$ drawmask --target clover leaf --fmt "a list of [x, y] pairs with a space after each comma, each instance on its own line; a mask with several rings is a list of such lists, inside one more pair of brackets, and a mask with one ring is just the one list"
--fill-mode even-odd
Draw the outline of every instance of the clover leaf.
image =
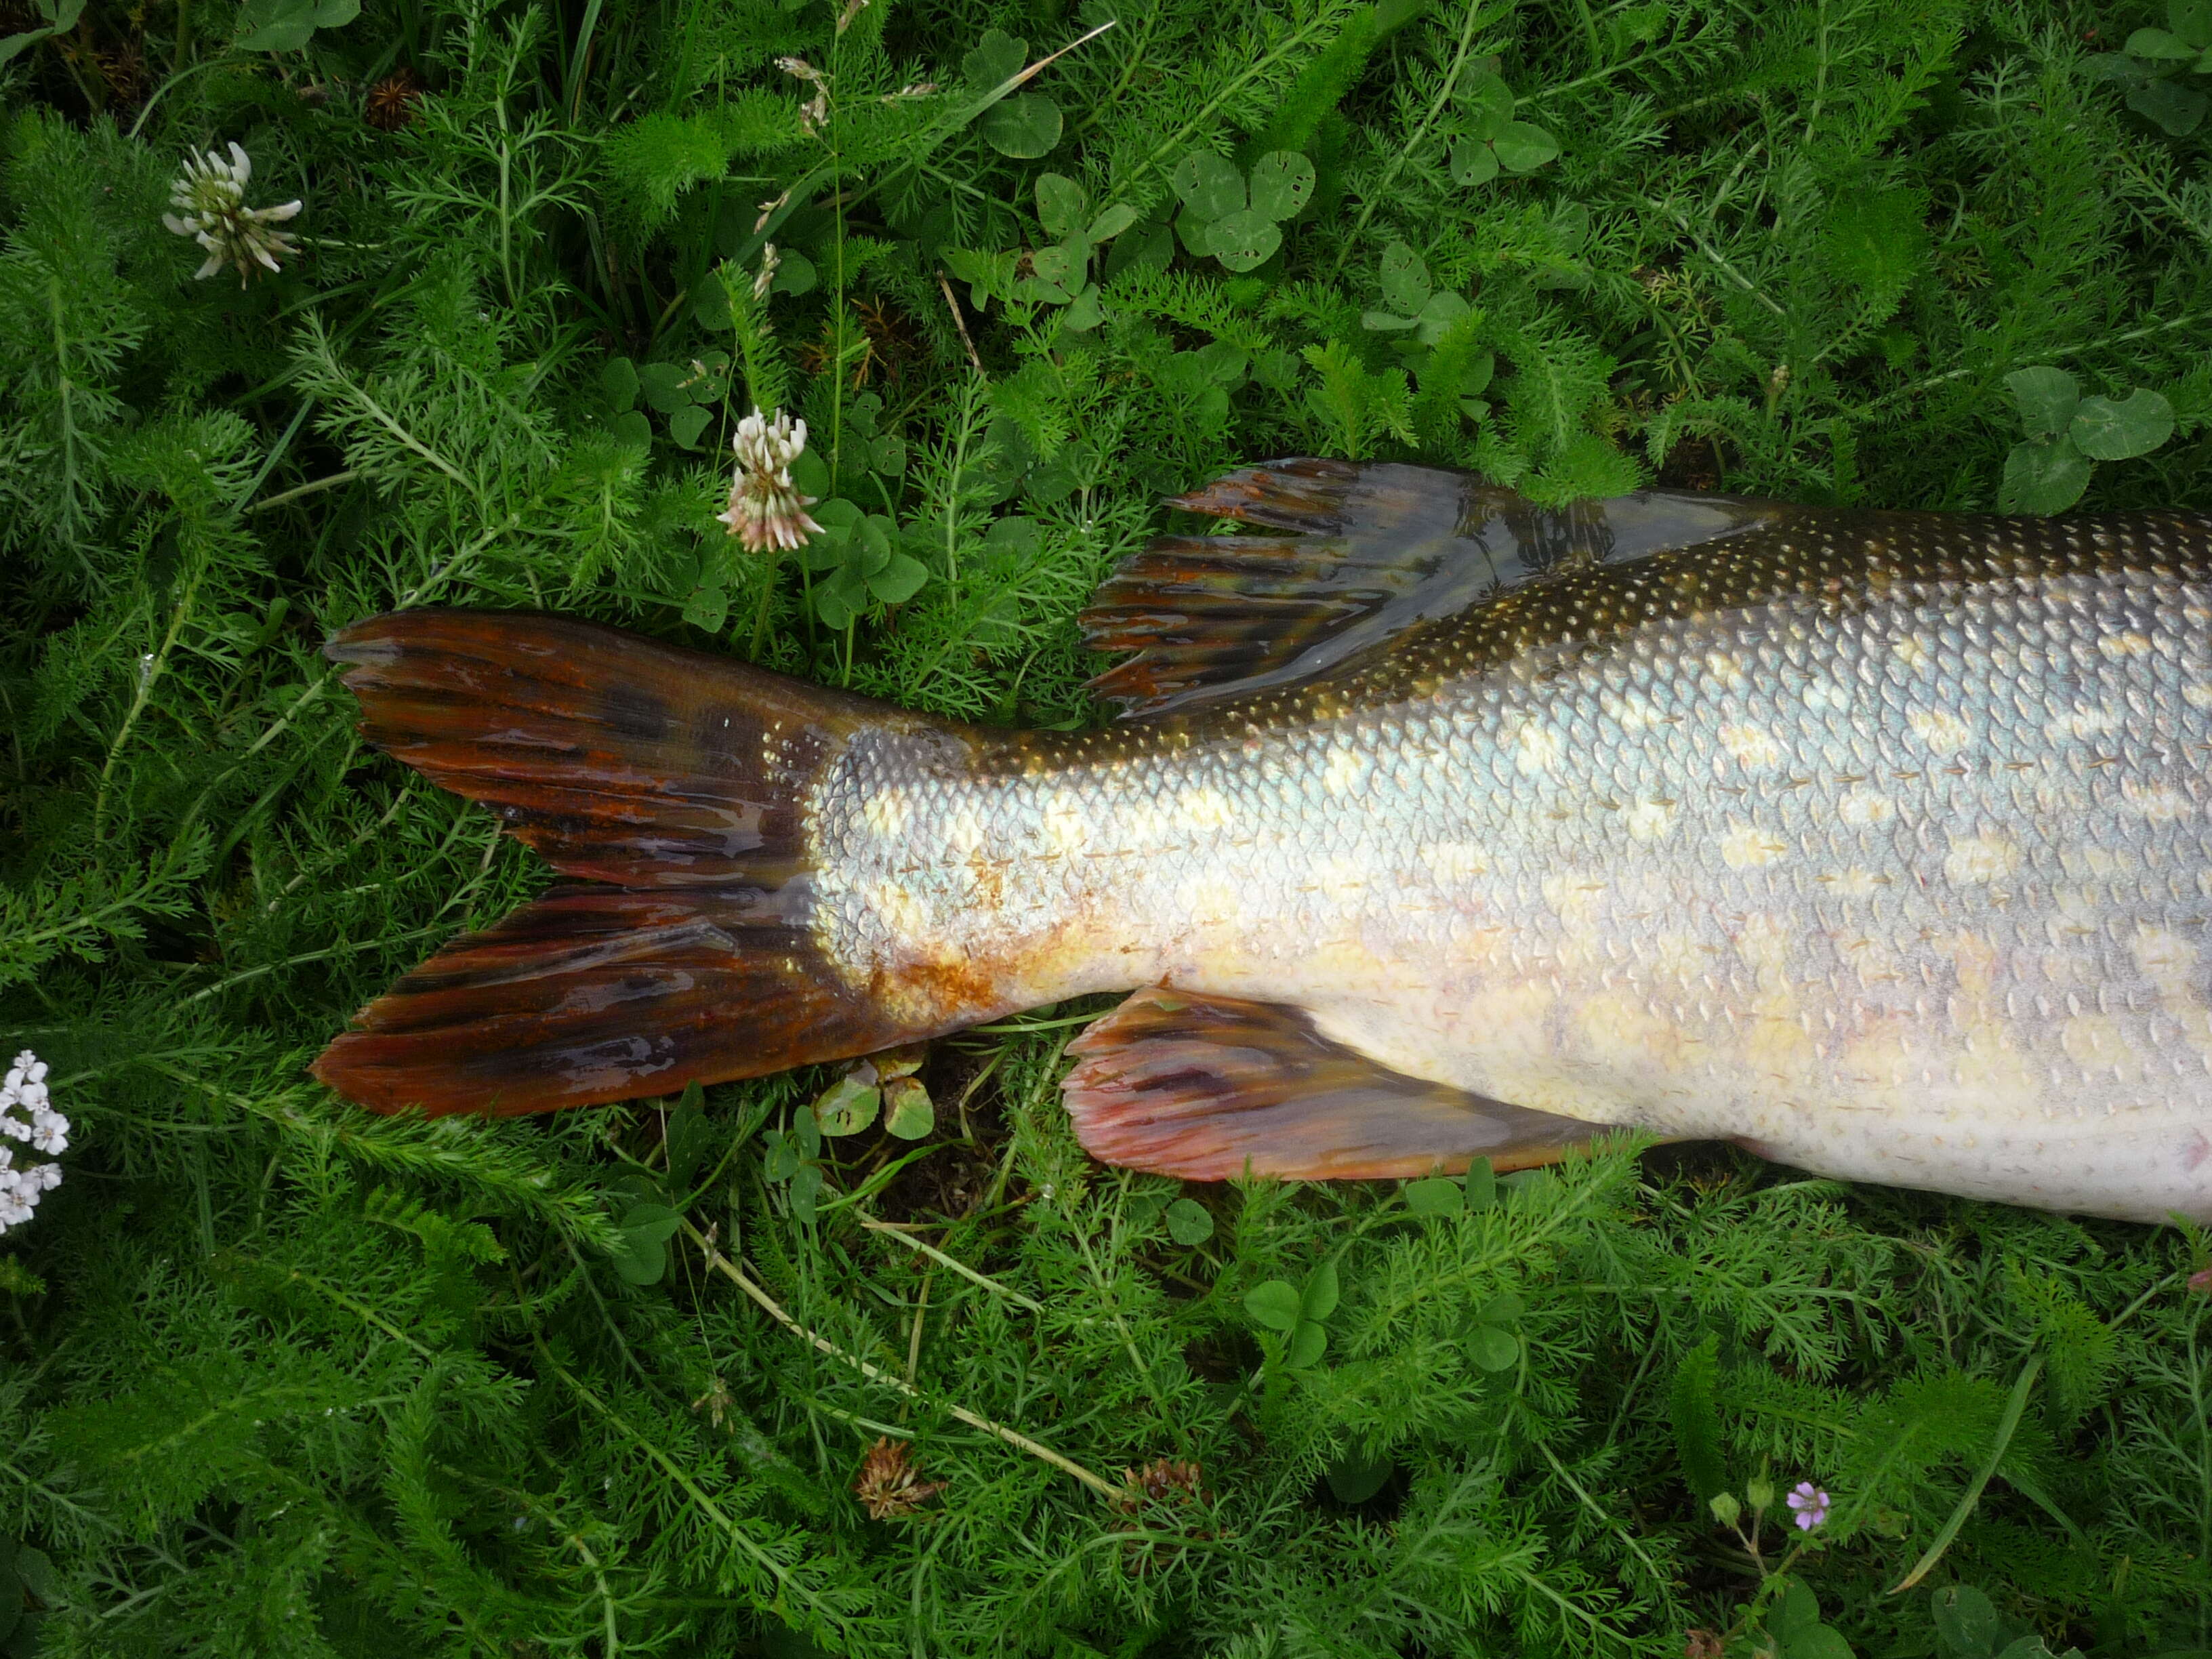
[[246, 0], [238, 16], [239, 34], [234, 43], [240, 49], [253, 51], [296, 51], [305, 46], [318, 29], [339, 27], [354, 21], [361, 10], [360, 0]]
[[1288, 1337], [1280, 1362], [1282, 1370], [1304, 1370], [1317, 1362], [1327, 1348], [1328, 1334], [1323, 1322], [1335, 1310], [1340, 1295], [1337, 1271], [1333, 1259], [1317, 1265], [1301, 1288], [1284, 1279], [1267, 1280], [1247, 1294], [1244, 1306], [1255, 1323]]
[[1508, 86], [1492, 71], [1477, 70], [1464, 76], [1459, 89], [1456, 116], [1457, 131], [1449, 155], [1449, 168], [1454, 182], [1462, 186], [1480, 185], [1495, 179], [1501, 171], [1516, 173], [1529, 172], [1554, 160], [1560, 152], [1557, 141], [1547, 131], [1534, 124], [1512, 118], [1515, 100]]
[[927, 567], [897, 549], [896, 525], [884, 515], [866, 514], [848, 500], [832, 498], [811, 509], [823, 532], [801, 549], [799, 557], [807, 568], [827, 577], [812, 584], [811, 592], [815, 611], [827, 627], [840, 629], [848, 627], [873, 604], [897, 604], [913, 597], [928, 580]]
[[793, 1213], [802, 1222], [811, 1222], [816, 1217], [815, 1201], [826, 1179], [821, 1165], [822, 1131], [813, 1110], [804, 1109], [795, 1112], [789, 1130], [770, 1129], [765, 1135], [762, 1174], [769, 1182], [787, 1185]]
[[1372, 331], [1409, 331], [1421, 347], [1433, 347], [1454, 325], [1468, 315], [1472, 308], [1465, 299], [1453, 291], [1434, 289], [1426, 266], [1417, 252], [1402, 240], [1394, 240], [1383, 252], [1378, 276], [1387, 309], [1364, 312], [1361, 326]]
[[1279, 149], [1259, 157], [1248, 177], [1226, 159], [1203, 150], [1182, 157], [1170, 180], [1183, 206], [1176, 225], [1188, 251], [1199, 257], [1211, 256], [1231, 271], [1251, 270], [1273, 256], [1281, 246], [1280, 223], [1295, 216], [1310, 199], [1317, 179], [1311, 161], [1300, 152]]
[[2086, 60], [2090, 71], [2125, 88], [2127, 106], [2174, 137], [2186, 137], [2200, 126], [2212, 102], [2203, 88], [2189, 82], [2195, 77], [2212, 76], [2212, 7], [2203, 0], [2168, 0], [2166, 29], [2145, 26], [2130, 33], [2121, 52], [2097, 54]]
[[823, 1134], [839, 1137], [861, 1133], [876, 1121], [883, 1095], [871, 1072], [866, 1080], [853, 1073], [839, 1079], [813, 1103], [813, 1115]]
[[639, 398], [665, 418], [670, 435], [680, 447], [694, 449], [728, 390], [730, 361], [726, 353], [715, 352], [686, 363], [663, 362], [638, 366], [627, 358], [613, 358], [602, 368], [600, 386], [614, 414], [613, 431], [624, 442], [650, 443], [651, 427], [644, 414], [633, 407]]
[[1190, 1199], [1183, 1198], [1176, 1200], [1168, 1206], [1165, 1215], [1166, 1225], [1170, 1237], [1178, 1244], [1192, 1247], [1203, 1243], [1213, 1236], [1214, 1218], [1205, 1206]]
[[2159, 392], [2138, 388], [2124, 400], [2081, 394], [2075, 376], [2052, 367], [2021, 368], [2006, 376], [2006, 384], [2021, 418], [2027, 439], [2008, 452], [1998, 495], [2001, 509], [2040, 514], [2062, 512], [2079, 501], [2098, 460], [2132, 459], [2157, 449], [2173, 434], [2175, 418], [2169, 401]]
[[1821, 1621], [1817, 1597], [1802, 1581], [1792, 1580], [1770, 1609], [1767, 1621], [1768, 1632], [1778, 1646], [1783, 1659], [1853, 1659], [1853, 1650], [1840, 1633]]
[[889, 1078], [882, 1085], [884, 1128], [895, 1139], [913, 1142], [926, 1139], [935, 1127], [934, 1104], [927, 1090], [919, 1079], [909, 1075]]
[[1462, 1332], [1462, 1340], [1469, 1359], [1481, 1370], [1494, 1372], [1507, 1370], [1517, 1364], [1521, 1352], [1521, 1339], [1512, 1328], [1524, 1310], [1518, 1296], [1505, 1291], [1472, 1313]]
[[1057, 104], [1045, 94], [1029, 93], [1006, 99], [985, 112], [978, 127], [986, 142], [1000, 153], [1014, 159], [1033, 159], [1043, 156], [1057, 146], [1063, 131], [1063, 116]]
[[617, 1273], [626, 1282], [641, 1286], [657, 1283], [666, 1271], [666, 1244], [681, 1224], [680, 1213], [665, 1203], [648, 1201], [632, 1205], [625, 1213], [617, 1233], [617, 1249], [613, 1260]]

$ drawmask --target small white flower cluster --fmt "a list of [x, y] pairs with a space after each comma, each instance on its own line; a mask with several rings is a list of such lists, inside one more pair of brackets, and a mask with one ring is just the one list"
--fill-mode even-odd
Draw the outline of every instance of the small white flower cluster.
[[[0, 1135], [43, 1153], [58, 1156], [67, 1150], [70, 1120], [51, 1108], [46, 1078], [49, 1067], [27, 1049], [18, 1054], [0, 1083]], [[0, 1145], [0, 1234], [29, 1220], [41, 1195], [61, 1184], [62, 1172], [58, 1163], [16, 1165], [14, 1149]]]
[[817, 499], [799, 494], [791, 478], [789, 465], [805, 449], [807, 424], [780, 410], [771, 422], [757, 405], [738, 424], [732, 443], [738, 462], [725, 514], [717, 516], [750, 552], [796, 550], [822, 528], [805, 510]]
[[297, 252], [289, 234], [271, 228], [298, 215], [303, 204], [298, 200], [268, 208], [247, 209], [243, 194], [251, 176], [252, 164], [245, 150], [234, 142], [229, 144], [229, 161], [210, 150], [202, 157], [187, 156], [182, 173], [173, 185], [171, 203], [184, 214], [164, 213], [163, 222], [173, 234], [193, 238], [210, 255], [194, 276], [205, 279], [228, 265], [239, 270], [242, 288], [257, 262], [273, 273], [280, 269], [278, 257]]

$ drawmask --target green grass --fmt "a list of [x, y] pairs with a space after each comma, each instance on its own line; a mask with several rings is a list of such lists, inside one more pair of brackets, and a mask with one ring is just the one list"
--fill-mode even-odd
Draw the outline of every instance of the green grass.
[[[808, 1135], [822, 1073], [518, 1124], [375, 1120], [319, 1090], [301, 1068], [354, 1009], [455, 931], [499, 916], [545, 876], [489, 818], [363, 749], [317, 648], [329, 629], [403, 602], [557, 607], [971, 720], [1091, 721], [1072, 614], [1113, 560], [1165, 525], [1158, 496], [1250, 459], [1302, 452], [1474, 465], [1550, 501], [1653, 483], [1895, 507], [2212, 505], [2212, 196], [2194, 47], [2212, 16], [2032, 3], [1210, 1], [619, 0], [220, 3], [3, 0], [0, 77], [0, 1050], [35, 1048], [76, 1131], [64, 1186], [0, 1243], [0, 1651], [11, 1655], [1577, 1654], [1982, 1656], [2026, 1634], [2113, 1659], [2212, 1648], [2212, 1337], [2203, 1238], [1813, 1181], [1727, 1153], [1625, 1147], [1496, 1185], [1191, 1188], [1088, 1163], [1056, 1103], [1072, 1008], [936, 1044], [928, 1138]], [[731, 425], [755, 402], [802, 412], [815, 434], [814, 494], [849, 501], [927, 580], [888, 607], [858, 563], [748, 558], [716, 526]], [[184, 153], [239, 141], [253, 158], [250, 205], [303, 200], [282, 275], [191, 280], [201, 253], [160, 221]], [[870, 1445], [888, 1436], [934, 1492], [907, 1515], [871, 1519], [852, 1492]], [[1805, 1479], [1833, 1496], [1818, 1533], [1713, 1513]], [[2108, 443], [2066, 412], [2142, 391], [2172, 412]]]

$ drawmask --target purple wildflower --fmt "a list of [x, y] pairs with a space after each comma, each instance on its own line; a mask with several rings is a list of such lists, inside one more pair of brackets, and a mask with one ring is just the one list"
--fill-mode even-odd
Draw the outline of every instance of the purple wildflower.
[[1785, 1495], [1785, 1504], [1794, 1513], [1795, 1523], [1799, 1528], [1808, 1532], [1822, 1524], [1827, 1517], [1831, 1501], [1830, 1495], [1809, 1481], [1801, 1481]]

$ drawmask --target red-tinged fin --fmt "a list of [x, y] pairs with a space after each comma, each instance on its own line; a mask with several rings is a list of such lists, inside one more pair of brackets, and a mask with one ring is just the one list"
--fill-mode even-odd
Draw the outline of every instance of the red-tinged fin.
[[1137, 653], [1093, 680], [1093, 688], [1133, 715], [1153, 714], [1263, 689], [1310, 681], [1350, 667], [1406, 629], [1462, 612], [1551, 572], [1625, 560], [1714, 540], [1771, 521], [1783, 507], [1740, 498], [1651, 491], [1549, 510], [1462, 472], [1401, 465], [1291, 459], [1238, 471], [1167, 503], [1188, 512], [1237, 520], [1289, 535], [1162, 537], [1124, 562], [1099, 588], [1079, 620], [1093, 649]]
[[362, 703], [363, 736], [444, 787], [495, 808], [513, 832], [565, 873], [629, 886], [771, 885], [799, 869], [799, 808], [807, 781], [865, 724], [908, 730], [933, 723], [866, 700], [609, 628], [540, 615], [423, 609], [390, 614], [346, 628], [325, 647], [328, 658], [352, 665], [344, 681]]
[[911, 1035], [891, 1024], [823, 963], [804, 925], [804, 878], [772, 895], [749, 889], [576, 887], [554, 890], [482, 933], [460, 937], [370, 1004], [313, 1064], [314, 1076], [344, 1096], [374, 1109], [511, 1115], [671, 1092], [690, 1082], [714, 1083], [872, 1052]]
[[375, 1109], [514, 1114], [602, 1103], [872, 1052], [924, 1033], [893, 1025], [822, 956], [811, 933], [805, 811], [814, 779], [862, 729], [930, 732], [957, 746], [955, 728], [872, 702], [613, 629], [542, 616], [422, 610], [382, 617], [343, 630], [326, 647], [362, 703], [363, 734], [438, 783], [494, 807], [510, 830], [566, 872], [616, 884], [556, 890], [482, 933], [457, 939], [362, 1012], [316, 1062], [316, 1076]]
[[1080, 1144], [1105, 1163], [1189, 1179], [1224, 1180], [1248, 1174], [1304, 1180], [1407, 1177], [1462, 1170], [1479, 1157], [1505, 1170], [1551, 1162], [1588, 1144], [1609, 1127], [1503, 1104], [1394, 1072], [1319, 1033], [1305, 1013], [1293, 1008], [1156, 988], [1137, 992], [1069, 1045], [1080, 1060], [1062, 1088]]

